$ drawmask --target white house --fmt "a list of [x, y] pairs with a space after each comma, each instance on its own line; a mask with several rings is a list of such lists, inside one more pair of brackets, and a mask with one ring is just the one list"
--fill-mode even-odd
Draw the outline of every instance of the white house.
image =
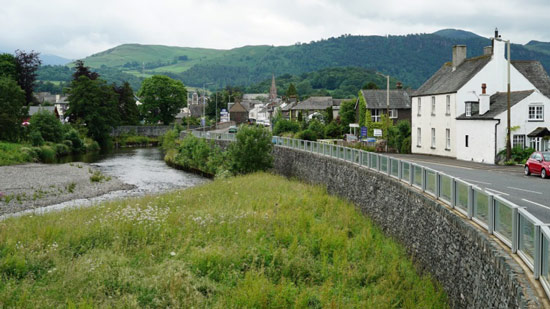
[[[486, 94], [480, 94], [479, 101], [467, 102], [466, 112], [457, 118], [457, 135], [458, 139], [456, 144], [457, 152], [457, 159], [494, 164], [497, 153], [506, 148], [507, 116], [507, 92], [499, 92], [490, 96]], [[536, 90], [511, 92], [511, 133], [512, 147], [532, 147], [540, 151], [544, 151], [548, 149], [547, 141], [543, 140], [542, 136], [549, 133], [547, 127], [550, 123], [550, 99]]]
[[[494, 162], [494, 149], [490, 155], [486, 154], [478, 158], [479, 154], [470, 152], [466, 154], [458, 153], [464, 151], [466, 129], [460, 128], [460, 135], [458, 125], [470, 125], [471, 121], [456, 120], [458, 117], [466, 113], [466, 107], [473, 105], [466, 103], [478, 102], [481, 94], [481, 85], [486, 84], [487, 95], [507, 91], [507, 60], [505, 56], [505, 42], [492, 38], [492, 46], [484, 48], [484, 55], [472, 58], [466, 59], [466, 46], [458, 45], [453, 47], [452, 62], [446, 63], [412, 95], [411, 107], [412, 143], [412, 153], [426, 154], [451, 157], [490, 163]], [[526, 91], [536, 90], [546, 96], [550, 96], [550, 79], [538, 61], [512, 61], [510, 73], [512, 91]], [[485, 151], [489, 151], [487, 146], [491, 139], [473, 145], [469, 142], [468, 148], [484, 145]], [[501, 146], [505, 141], [499, 141], [506, 135], [497, 135], [497, 151], [501, 150]], [[494, 37], [499, 38], [497, 31]], [[493, 145], [496, 137], [492, 137]]]

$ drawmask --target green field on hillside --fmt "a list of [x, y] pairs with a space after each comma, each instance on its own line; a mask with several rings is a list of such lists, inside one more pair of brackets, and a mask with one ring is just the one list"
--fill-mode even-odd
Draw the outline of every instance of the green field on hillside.
[[202, 186], [161, 195], [106, 203], [88, 208], [10, 219], [0, 222], [0, 307], [94, 307], [253, 308], [442, 308], [447, 307], [446, 294], [426, 275], [418, 275], [413, 264], [402, 247], [386, 236], [352, 205], [329, 195], [322, 189], [268, 174], [255, 174], [247, 176], [218, 180]]

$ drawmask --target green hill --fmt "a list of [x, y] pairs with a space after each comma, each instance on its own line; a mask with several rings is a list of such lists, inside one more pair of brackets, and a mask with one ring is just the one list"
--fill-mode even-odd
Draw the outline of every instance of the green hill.
[[[181, 80], [187, 85], [201, 87], [205, 84], [210, 84], [209, 88], [214, 89], [228, 85], [239, 86], [251, 86], [270, 78], [273, 73], [278, 76], [286, 74], [297, 75], [333, 67], [358, 67], [387, 74], [414, 88], [418, 87], [434, 73], [443, 63], [451, 60], [451, 50], [453, 45], [464, 44], [468, 46], [468, 57], [482, 55], [483, 47], [491, 44], [490, 40], [462, 30], [446, 29], [432, 34], [419, 34], [399, 36], [356, 36], [348, 35], [288, 46], [246, 46], [229, 50], [175, 47], [153, 45], [125, 44], [85, 58], [85, 64], [95, 68], [109, 80], [118, 81], [130, 76], [136, 79], [132, 83], [133, 87], [139, 86], [139, 79], [156, 74], [164, 74]], [[532, 59], [541, 61], [548, 71], [550, 68], [550, 51], [535, 44], [515, 45], [511, 46], [513, 59]]]
[[524, 46], [528, 49], [537, 52], [543, 53], [549, 55], [550, 55], [550, 42], [546, 42], [534, 41], [534, 40], [529, 42]]

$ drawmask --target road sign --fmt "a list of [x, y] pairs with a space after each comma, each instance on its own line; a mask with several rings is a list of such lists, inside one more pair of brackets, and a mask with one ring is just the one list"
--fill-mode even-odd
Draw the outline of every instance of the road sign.
[[375, 134], [372, 134], [376, 137], [381, 137], [382, 135], [382, 130], [380, 129], [374, 129], [373, 132]]
[[361, 137], [367, 137], [368, 133], [366, 132], [368, 132], [367, 127], [363, 126], [361, 128], [361, 134], [360, 132]]

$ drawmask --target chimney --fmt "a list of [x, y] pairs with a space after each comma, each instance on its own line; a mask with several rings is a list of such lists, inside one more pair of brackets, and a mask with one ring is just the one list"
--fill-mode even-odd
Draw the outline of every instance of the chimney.
[[402, 88], [402, 83], [401, 82], [397, 82], [396, 85], [396, 89], [402, 89], [403, 87]]
[[489, 111], [490, 109], [490, 94], [489, 96], [486, 92], [486, 89], [487, 87], [485, 83], [483, 83], [481, 87], [482, 89], [482, 93], [479, 97], [479, 114], [482, 115]]
[[453, 71], [461, 64], [463, 63], [466, 58], [467, 47], [464, 45], [455, 45], [454, 47], [453, 45], [452, 59], [452, 63]]
[[484, 47], [483, 51], [483, 55], [491, 55], [493, 53], [493, 49], [492, 46], [488, 46]]

